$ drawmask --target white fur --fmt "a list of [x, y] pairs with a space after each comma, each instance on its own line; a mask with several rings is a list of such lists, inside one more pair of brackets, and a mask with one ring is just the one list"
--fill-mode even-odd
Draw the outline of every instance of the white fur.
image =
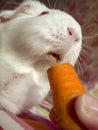
[[[44, 5], [37, 1], [27, 1], [29, 2], [22, 3], [22, 4], [19, 8], [27, 4], [29, 4], [32, 6], [30, 8], [26, 9], [22, 12], [18, 12], [17, 16], [6, 22], [1, 22], [0, 25], [0, 108], [6, 110], [10, 111], [16, 114], [20, 113], [20, 112], [30, 108], [35, 105], [39, 103], [45, 98], [49, 91], [49, 84], [47, 78], [47, 70], [51, 65], [52, 61], [47, 54], [50, 52], [54, 52], [60, 54], [61, 56], [61, 60], [57, 62], [59, 63], [64, 62], [72, 63], [70, 64], [74, 65], [79, 55], [79, 53], [81, 49], [82, 40], [81, 31], [79, 24], [69, 15], [68, 14], [58, 10], [53, 9], [53, 10], [48, 8]], [[16, 10], [7, 12], [5, 11], [0, 14], [9, 16], [15, 13]], [[41, 16], [39, 15], [44, 11], [48, 11], [50, 13]], [[68, 32], [69, 27], [72, 31], [73, 35], [71, 37]], [[75, 40], [75, 38], [79, 38], [78, 42], [73, 40]]]

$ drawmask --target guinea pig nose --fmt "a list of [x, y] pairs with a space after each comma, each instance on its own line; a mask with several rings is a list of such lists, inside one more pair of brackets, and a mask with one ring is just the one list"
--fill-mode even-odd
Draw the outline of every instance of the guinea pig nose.
[[80, 41], [79, 40], [79, 37], [77, 31], [76, 33], [75, 29], [69, 27], [68, 29], [67, 27], [68, 35], [69, 36], [75, 39], [73, 40], [76, 42]]

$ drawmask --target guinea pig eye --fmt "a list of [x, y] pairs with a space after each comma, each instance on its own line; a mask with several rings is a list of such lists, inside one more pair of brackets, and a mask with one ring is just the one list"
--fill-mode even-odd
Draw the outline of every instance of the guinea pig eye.
[[40, 14], [41, 15], [45, 15], [49, 13], [48, 11], [45, 11]]

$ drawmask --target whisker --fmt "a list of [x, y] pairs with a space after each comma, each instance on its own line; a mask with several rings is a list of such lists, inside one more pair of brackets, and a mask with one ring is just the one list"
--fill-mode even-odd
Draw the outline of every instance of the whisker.
[[85, 51], [83, 52], [90, 54], [88, 53], [93, 51], [92, 50], [91, 46], [89, 46], [85, 44], [83, 44], [82, 47], [82, 51]]
[[54, 0], [50, 3], [52, 3], [52, 8], [55, 9], [54, 7], [55, 3], [55, 0]]
[[[70, 12], [67, 10], [69, 10], [67, 6], [68, 1], [66, 0], [66, 2], [63, 0], [62, 1], [62, 9], [61, 10], [65, 12]], [[66, 6], [65, 7], [65, 5], [66, 5]]]
[[85, 56], [81, 54], [79, 57], [79, 62], [80, 60], [81, 64], [85, 64], [85, 62], [81, 56]]
[[98, 33], [92, 36], [85, 36], [84, 35], [83, 40], [89, 39], [92, 39], [97, 36], [98, 36]]
[[83, 72], [82, 66], [86, 65], [87, 67], [87, 65], [83, 59], [82, 57], [83, 57], [81, 54], [81, 52], [76, 63], [76, 68], [80, 76], [81, 74], [82, 76]]
[[84, 54], [85, 56], [89, 56], [89, 53], [85, 50], [83, 49], [80, 54]]
[[51, 0], [47, 0], [47, 1], [49, 8], [52, 8], [50, 1]]
[[92, 48], [90, 46], [83, 44], [81, 52], [85, 53], [87, 56], [88, 56], [91, 51], [92, 53]]
[[67, 6], [65, 6], [65, 2], [66, 1], [62, 0], [61, 5], [61, 10], [64, 11], [63, 9]]
[[80, 70], [80, 75], [84, 74], [83, 73], [83, 71], [82, 66], [80, 62], [78, 62], [78, 63]]
[[76, 62], [75, 66], [77, 73], [79, 73], [78, 62], [77, 60], [77, 64]]
[[76, 64], [77, 65], [76, 68], [78, 72], [79, 75], [82, 75], [83, 74], [83, 70], [81, 66], [82, 66], [80, 62], [80, 56]]
[[83, 64], [83, 62], [81, 56], [82, 55], [79, 55], [78, 60], [80, 62]]
[[59, 4], [59, 8], [61, 11], [62, 7], [62, 0], [60, 0]]
[[62, 2], [60, 4], [60, 8], [63, 12], [64, 11], [65, 5], [63, 0], [61, 0]]
[[54, 4], [53, 8], [56, 9], [57, 4], [57, 0], [55, 0], [54, 3]]
[[[87, 54], [86, 54], [82, 52], [81, 55], [83, 58], [81, 58], [82, 60], [81, 59], [82, 63], [84, 63], [86, 65], [88, 65], [90, 61], [89, 60]], [[84, 57], [84, 61], [83, 59]]]
[[90, 55], [92, 51], [91, 48], [92, 50], [92, 48], [86, 45], [84, 45], [80, 53], [81, 56], [84, 57], [86, 63], [89, 64], [90, 63], [92, 59], [91, 60]]
[[80, 74], [79, 64], [77, 63], [80, 61], [76, 61], [78, 62], [75, 64], [76, 69], [78, 74]]
[[92, 48], [86, 44], [82, 44], [82, 47], [86, 48], [90, 48], [88, 49]]

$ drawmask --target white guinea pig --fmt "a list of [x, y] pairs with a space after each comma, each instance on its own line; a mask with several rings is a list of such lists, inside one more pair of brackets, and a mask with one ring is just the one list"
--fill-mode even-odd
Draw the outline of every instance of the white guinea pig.
[[17, 114], [38, 104], [45, 98], [48, 93], [50, 88], [49, 83], [47, 77], [47, 70], [51, 65], [53, 59], [57, 59], [57, 63], [67, 62], [74, 65], [79, 55], [81, 49], [82, 39], [81, 29], [79, 24], [75, 21], [73, 17], [66, 13], [62, 11], [54, 9], [49, 9], [43, 4], [37, 1], [28, 1], [22, 3], [19, 7], [12, 11], [5, 11], [1, 12], [0, 17], [0, 109], [6, 110]]

